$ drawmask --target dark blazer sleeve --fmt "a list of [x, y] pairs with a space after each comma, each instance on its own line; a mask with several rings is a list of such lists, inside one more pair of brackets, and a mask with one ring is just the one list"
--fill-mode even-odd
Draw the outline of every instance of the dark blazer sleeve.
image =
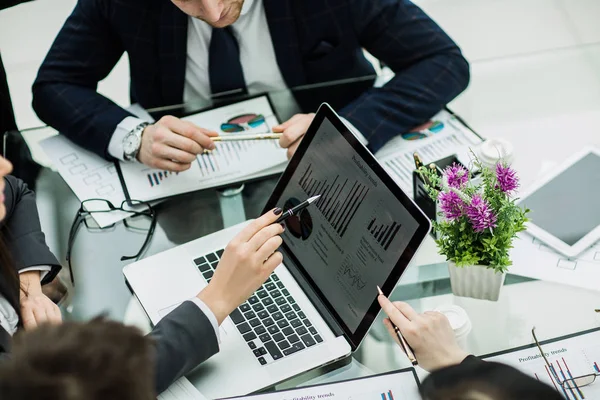
[[369, 141], [369, 146], [374, 153], [395, 135], [407, 132], [426, 121], [439, 111], [467, 87], [470, 77], [469, 66], [458, 47], [442, 29], [418, 7], [408, 0], [350, 0], [353, 22], [361, 46], [387, 65], [395, 72], [395, 77], [383, 87], [371, 89], [342, 110], [340, 114], [352, 123]]
[[165, 390], [175, 381], [218, 352], [219, 348], [213, 326], [205, 314], [201, 311], [197, 305], [190, 301], [186, 301], [162, 319], [155, 327], [149, 336], [154, 340], [156, 348], [155, 365], [156, 365], [155, 382], [156, 393], [160, 394]]
[[30, 190], [24, 182], [12, 176], [6, 176], [5, 181], [5, 188], [4, 193], [5, 197], [6, 215], [0, 227], [3, 236], [14, 260], [17, 270], [33, 266], [46, 265], [50, 266], [51, 270], [45, 277], [41, 284], [49, 283], [61, 269], [61, 265], [46, 244], [44, 234], [41, 229], [34, 192]]
[[81, 146], [105, 158], [110, 158], [107, 151], [109, 142], [118, 124], [126, 117], [132, 115], [96, 91], [98, 82], [104, 79], [114, 67], [124, 52], [121, 41], [110, 24], [108, 17], [115, 2], [99, 0], [79, 0], [74, 10], [65, 23], [54, 42], [41, 66], [33, 86], [33, 107], [40, 119], [53, 127]]
[[32, 0], [0, 0], [0, 10], [4, 9], [23, 3], [31, 1]]
[[441, 399], [455, 397], [459, 394], [469, 391], [478, 391], [484, 394], [494, 395], [500, 398], [515, 399], [534, 399], [557, 400], [564, 398], [553, 388], [525, 374], [510, 366], [500, 363], [484, 361], [470, 354], [461, 364], [434, 371], [423, 381], [420, 390], [423, 399]]

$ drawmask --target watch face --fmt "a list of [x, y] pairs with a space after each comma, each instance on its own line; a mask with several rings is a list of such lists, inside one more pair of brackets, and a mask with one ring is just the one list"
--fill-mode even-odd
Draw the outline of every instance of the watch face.
[[125, 154], [130, 155], [134, 154], [138, 149], [139, 147], [140, 142], [140, 138], [135, 134], [133, 133], [129, 133], [125, 138], [123, 142], [123, 149]]

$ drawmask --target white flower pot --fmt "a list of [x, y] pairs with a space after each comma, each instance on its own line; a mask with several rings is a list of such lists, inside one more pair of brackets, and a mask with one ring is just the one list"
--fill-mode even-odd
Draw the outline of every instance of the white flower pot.
[[448, 267], [453, 295], [486, 300], [497, 301], [499, 297], [500, 291], [505, 281], [506, 273], [499, 273], [485, 266], [476, 265], [463, 267], [457, 267], [453, 261], [448, 261]]

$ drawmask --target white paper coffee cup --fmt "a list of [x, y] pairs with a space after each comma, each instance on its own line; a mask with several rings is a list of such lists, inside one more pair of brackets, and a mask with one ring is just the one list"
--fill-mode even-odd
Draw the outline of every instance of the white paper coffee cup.
[[505, 139], [493, 138], [485, 141], [479, 146], [476, 152], [481, 163], [485, 166], [493, 169], [500, 159], [510, 165], [513, 161], [514, 155], [513, 145]]
[[459, 345], [463, 350], [468, 351], [467, 346], [467, 337], [473, 328], [469, 317], [464, 309], [455, 305], [444, 305], [439, 307], [434, 310], [443, 314], [447, 317], [454, 332], [457, 341]]

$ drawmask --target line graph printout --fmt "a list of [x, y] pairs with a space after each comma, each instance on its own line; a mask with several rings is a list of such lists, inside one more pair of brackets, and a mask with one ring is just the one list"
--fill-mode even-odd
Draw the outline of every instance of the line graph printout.
[[343, 381], [331, 384], [304, 387], [297, 389], [274, 392], [263, 394], [239, 397], [238, 399], [257, 400], [416, 400], [421, 398], [418, 392], [417, 376], [412, 368], [391, 373], [353, 380]]
[[454, 154], [464, 163], [469, 161], [469, 148], [474, 148], [481, 143], [481, 138], [461, 123], [453, 115], [446, 111], [442, 111], [432, 118], [443, 123], [443, 129], [432, 136], [420, 140], [408, 141], [399, 136], [393, 139], [377, 152], [376, 156], [380, 162], [406, 194], [412, 197], [413, 193], [412, 174], [415, 168], [413, 153], [418, 152], [425, 164], [430, 163]]
[[[565, 339], [542, 343], [541, 345], [550, 364], [548, 368], [536, 345], [525, 349], [512, 351], [484, 359], [510, 365], [535, 378], [553, 387], [569, 400], [592, 399], [600, 399], [600, 381], [586, 387], [579, 387], [575, 385], [561, 385], [565, 380], [589, 374], [600, 373], [600, 329]], [[542, 332], [535, 331], [541, 341], [539, 336]]]
[[[263, 171], [271, 171], [278, 166], [282, 171], [287, 161], [286, 151], [279, 147], [278, 140], [258, 140], [254, 141], [241, 141], [217, 142], [215, 150], [198, 156], [189, 170], [165, 176], [163, 171], [152, 169], [138, 163], [120, 163], [122, 173], [130, 198], [140, 200], [151, 200], [196, 190], [220, 186], [253, 177]], [[279, 124], [266, 95], [227, 106], [207, 111], [184, 118], [198, 126], [216, 131], [221, 135], [256, 134], [270, 132], [272, 127]]]

